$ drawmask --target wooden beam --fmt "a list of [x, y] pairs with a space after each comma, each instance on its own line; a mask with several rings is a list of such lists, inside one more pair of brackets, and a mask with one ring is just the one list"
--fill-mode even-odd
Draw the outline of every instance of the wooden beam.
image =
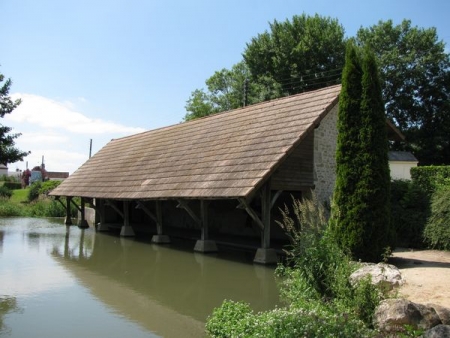
[[105, 200], [105, 204], [109, 206], [115, 211], [124, 219], [124, 214], [114, 203], [109, 200]]
[[154, 222], [158, 224], [158, 221], [156, 216], [147, 208], [143, 202], [138, 200], [137, 203], [136, 209], [142, 209]]
[[271, 206], [271, 193], [270, 184], [266, 183], [262, 188], [261, 193], [261, 198], [262, 214], [261, 218], [263, 224], [262, 243], [262, 249], [266, 249], [270, 248], [270, 240]]
[[263, 223], [255, 211], [250, 206], [245, 198], [238, 198], [239, 203], [241, 203], [236, 207], [238, 208], [246, 210], [246, 211], [249, 215], [256, 223], [259, 227], [262, 232], [264, 229], [264, 225]]
[[201, 226], [202, 225], [202, 221], [201, 220], [189, 206], [187, 201], [183, 200], [177, 200], [179, 204], [175, 207], [180, 208], [181, 208], [185, 210], [197, 224]]
[[271, 202], [271, 209], [273, 208], [277, 200], [281, 194], [282, 194], [283, 190], [278, 190], [273, 196]]

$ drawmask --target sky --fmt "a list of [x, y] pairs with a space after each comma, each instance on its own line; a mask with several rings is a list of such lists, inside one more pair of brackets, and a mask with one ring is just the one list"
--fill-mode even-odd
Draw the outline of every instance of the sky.
[[1, 119], [0, 123], [13, 128], [13, 133], [22, 133], [15, 143], [19, 149], [32, 152], [23, 161], [8, 165], [10, 172], [40, 165], [43, 157], [48, 171], [65, 171], [72, 173], [89, 158], [91, 139], [93, 155], [112, 139], [181, 122], [186, 113], [185, 105], [192, 91], [205, 87], [205, 80], [217, 71], [231, 66], [240, 61], [246, 45], [252, 38], [269, 29], [269, 22], [291, 19], [295, 14], [319, 15], [338, 19], [345, 29], [347, 37], [354, 36], [360, 27], [368, 27], [390, 19], [397, 25], [404, 19], [410, 19], [413, 26], [424, 28], [436, 27], [439, 38], [450, 48], [450, 0], [379, 0], [375, 1], [351, 0], [221, 0], [158, 0], [76, 0], [0, 0], [0, 30], [2, 37], [0, 44], [0, 73], [13, 81], [10, 91], [12, 99], [22, 98], [22, 104], [10, 114]]

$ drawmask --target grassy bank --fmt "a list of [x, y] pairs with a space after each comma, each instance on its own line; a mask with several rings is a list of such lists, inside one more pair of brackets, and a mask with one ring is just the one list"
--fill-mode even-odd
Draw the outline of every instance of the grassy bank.
[[28, 198], [30, 188], [26, 189], [20, 189], [12, 190], [12, 194], [10, 198], [0, 198], [0, 217], [65, 217], [65, 209], [60, 203], [50, 198], [41, 195], [36, 201], [29, 202]]

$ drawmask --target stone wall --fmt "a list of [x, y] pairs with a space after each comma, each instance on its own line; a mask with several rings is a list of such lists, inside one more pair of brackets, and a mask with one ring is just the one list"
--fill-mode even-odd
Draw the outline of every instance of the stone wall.
[[337, 138], [338, 132], [337, 128], [338, 110], [338, 104], [336, 104], [330, 112], [325, 117], [321, 122], [319, 127], [315, 129], [314, 134], [314, 177], [315, 191], [319, 200], [320, 201], [329, 204], [334, 188], [336, 177], [336, 161], [335, 157], [337, 144]]

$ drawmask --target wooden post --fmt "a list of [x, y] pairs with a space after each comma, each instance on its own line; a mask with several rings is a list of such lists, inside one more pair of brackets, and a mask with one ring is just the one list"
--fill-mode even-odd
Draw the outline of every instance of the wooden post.
[[71, 218], [71, 212], [70, 208], [71, 202], [72, 197], [66, 197], [66, 213], [65, 222], [64, 220], [65, 225], [69, 226], [73, 224]]
[[105, 200], [101, 199], [96, 199], [96, 214], [97, 214], [99, 218], [99, 222], [97, 225], [96, 230], [100, 232], [101, 231], [109, 231], [109, 228], [107, 224], [106, 225], [105, 210]]
[[196, 242], [194, 249], [194, 251], [199, 252], [205, 253], [210, 252], [218, 252], [217, 246], [215, 241], [209, 240], [208, 227], [208, 209], [209, 201], [205, 200], [200, 200], [200, 215], [201, 235], [201, 239]]
[[163, 235], [162, 220], [163, 222], [162, 211], [162, 202], [158, 200], [155, 203], [156, 213], [156, 220], [157, 234], [152, 237], [151, 242], [157, 244], [166, 244], [170, 243], [170, 237], [166, 235]]
[[201, 222], [201, 240], [208, 240], [208, 201], [204, 200], [201, 200], [200, 202]]
[[262, 213], [261, 217], [264, 228], [262, 232], [262, 240], [261, 247], [267, 250], [270, 246], [270, 233], [271, 211], [271, 197], [270, 186], [268, 183], [263, 186], [261, 194], [261, 199]]
[[262, 210], [261, 221], [263, 224], [263, 228], [261, 232], [261, 248], [257, 249], [257, 251], [254, 260], [255, 263], [266, 264], [272, 264], [277, 263], [277, 256], [275, 250], [270, 248], [270, 234], [271, 212], [272, 202], [271, 198], [271, 194], [270, 181], [267, 181], [261, 189], [261, 204]]
[[78, 226], [79, 228], [84, 229], [89, 228], [89, 226], [85, 218], [85, 202], [84, 198], [81, 198], [80, 219]]
[[121, 229], [120, 236], [135, 236], [134, 230], [133, 229], [130, 225], [129, 216], [129, 201], [125, 200], [124, 202], [123, 200], [123, 217], [124, 223]]

